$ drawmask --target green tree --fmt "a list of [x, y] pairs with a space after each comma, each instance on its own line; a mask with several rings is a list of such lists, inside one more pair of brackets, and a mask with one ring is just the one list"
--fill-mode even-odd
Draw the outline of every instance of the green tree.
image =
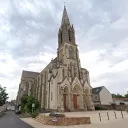
[[123, 96], [126, 98], [128, 98], [128, 93]]
[[124, 96], [118, 93], [119, 94], [112, 94], [112, 97], [115, 98], [124, 98]]
[[26, 96], [22, 98], [21, 101], [21, 112], [24, 113], [26, 112], [32, 114], [32, 104], [34, 103], [35, 104], [34, 111], [38, 111], [40, 107], [40, 105], [37, 99], [34, 98], [36, 97], [30, 96]]
[[0, 106], [4, 105], [6, 101], [8, 98], [8, 93], [6, 91], [6, 87], [2, 87], [0, 84]]

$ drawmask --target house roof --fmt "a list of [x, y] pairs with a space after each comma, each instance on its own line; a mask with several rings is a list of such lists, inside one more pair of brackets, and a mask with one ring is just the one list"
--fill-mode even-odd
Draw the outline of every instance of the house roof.
[[102, 90], [104, 86], [100, 86], [102, 87], [97, 87], [92, 89], [92, 94], [99, 94], [101, 90]]
[[22, 75], [22, 77], [29, 78], [35, 78], [41, 73], [36, 72], [28, 71], [23, 70]]

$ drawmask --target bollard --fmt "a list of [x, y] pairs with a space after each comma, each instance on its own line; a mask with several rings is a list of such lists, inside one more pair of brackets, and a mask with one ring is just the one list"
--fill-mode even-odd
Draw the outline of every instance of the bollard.
[[109, 115], [107, 111], [107, 116], [109, 121]]
[[99, 112], [99, 117], [101, 122], [101, 116]]
[[117, 120], [116, 112], [114, 110], [115, 117]]
[[123, 116], [123, 112], [121, 111], [122, 118], [125, 118]]

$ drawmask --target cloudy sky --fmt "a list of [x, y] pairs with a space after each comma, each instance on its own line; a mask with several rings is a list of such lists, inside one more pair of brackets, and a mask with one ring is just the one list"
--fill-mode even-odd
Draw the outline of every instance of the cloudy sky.
[[[17, 93], [21, 75], [23, 69], [28, 70], [40, 72], [49, 62], [53, 58], [56, 56], [58, 30], [60, 26], [62, 15], [64, 5], [62, 0], [0, 0], [0, 84], [7, 87], [10, 99], [14, 99]], [[67, 0], [66, 4], [68, 13], [71, 23], [73, 23], [76, 31], [76, 42], [79, 46], [79, 49], [82, 67], [86, 68], [90, 71], [90, 75], [91, 83], [92, 87], [101, 86], [105, 86], [113, 93], [119, 93], [124, 94], [128, 89], [128, 24], [128, 0]]]

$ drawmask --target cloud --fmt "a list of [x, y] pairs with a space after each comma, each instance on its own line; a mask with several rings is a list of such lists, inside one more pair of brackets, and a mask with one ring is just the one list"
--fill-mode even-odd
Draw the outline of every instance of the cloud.
[[[18, 90], [22, 70], [30, 70], [39, 72], [50, 62], [52, 58], [56, 57], [57, 53], [58, 42], [57, 38], [62, 16], [63, 6], [62, 2], [59, 0], [49, 0], [45, 1], [39, 0], [33, 0], [29, 1], [23, 0], [12, 0], [14, 1], [6, 0], [1, 0], [0, 9], [0, 84], [7, 87], [9, 94], [10, 99], [14, 99]], [[93, 87], [105, 85], [112, 93], [123, 93], [127, 91], [127, 84], [128, 82], [127, 77], [128, 67], [127, 69], [128, 61], [128, 29], [127, 25], [128, 19], [128, 5], [127, 0], [109, 0], [105, 1], [101, 0], [69, 0], [66, 4], [70, 20], [74, 25], [76, 33], [76, 43], [78, 44], [82, 67], [87, 68], [90, 73], [91, 84]]]

